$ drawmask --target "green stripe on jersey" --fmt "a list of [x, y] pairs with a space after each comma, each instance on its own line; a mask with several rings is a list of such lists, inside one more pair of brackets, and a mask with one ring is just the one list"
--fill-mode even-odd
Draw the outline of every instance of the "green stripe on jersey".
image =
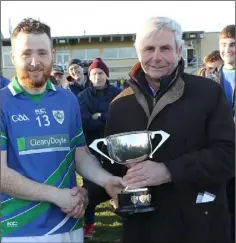
[[[3, 238], [6, 234], [9, 234], [24, 226], [43, 214], [44, 213], [49, 209], [52, 204], [50, 203], [44, 202], [42, 202], [22, 213], [7, 220], [2, 221], [1, 224], [2, 234]], [[59, 188], [64, 188], [67, 186], [70, 179], [75, 170], [73, 161], [69, 168], [69, 170], [65, 176]], [[12, 221], [13, 222], [14, 222], [16, 226], [17, 227], [9, 227]]]
[[[44, 184], [54, 186], [56, 182], [60, 179], [63, 172], [67, 170], [70, 163], [70, 162], [74, 160], [74, 153], [75, 149], [72, 149], [66, 156], [66, 157], [59, 166], [47, 179], [44, 183]], [[30, 204], [32, 202], [31, 201], [12, 198], [12, 199], [2, 202], [1, 205], [2, 206], [1, 211], [2, 217], [4, 217]]]

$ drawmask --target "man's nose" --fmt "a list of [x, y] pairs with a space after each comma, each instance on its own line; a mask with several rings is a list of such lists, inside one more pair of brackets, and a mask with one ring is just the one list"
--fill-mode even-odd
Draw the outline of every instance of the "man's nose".
[[158, 61], [160, 60], [160, 51], [158, 49], [157, 47], [153, 53], [153, 60]]
[[40, 63], [39, 62], [37, 58], [35, 57], [33, 57], [31, 63], [31, 65], [35, 67], [36, 66]]

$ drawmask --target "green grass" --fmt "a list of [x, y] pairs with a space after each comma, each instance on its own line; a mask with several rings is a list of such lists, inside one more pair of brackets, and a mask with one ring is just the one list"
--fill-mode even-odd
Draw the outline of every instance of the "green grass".
[[105, 243], [120, 242], [121, 232], [121, 222], [119, 217], [113, 213], [113, 208], [110, 203], [111, 202], [107, 201], [97, 206], [96, 211], [95, 218], [96, 232], [92, 238], [85, 241], [85, 242], [92, 243]]
[[[121, 219], [117, 215], [113, 213], [115, 211], [114, 210], [110, 202], [111, 201], [108, 201], [101, 204], [96, 207], [95, 220], [96, 233], [94, 235], [91, 239], [86, 239], [85, 242], [88, 243], [106, 243], [121, 242], [120, 237], [121, 239]], [[77, 181], [78, 185], [82, 185], [82, 181], [81, 177], [77, 175]]]

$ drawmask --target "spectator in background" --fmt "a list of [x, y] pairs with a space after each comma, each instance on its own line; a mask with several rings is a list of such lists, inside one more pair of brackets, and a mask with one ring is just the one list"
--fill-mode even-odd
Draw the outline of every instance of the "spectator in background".
[[64, 72], [64, 70], [62, 66], [55, 64], [54, 63], [53, 68], [51, 74], [55, 79], [56, 80], [52, 80], [56, 82], [55, 84], [61, 87], [65, 88]]
[[220, 68], [218, 74], [221, 86], [222, 86], [225, 92], [227, 99], [229, 105], [232, 110], [233, 116], [235, 115], [235, 108], [234, 110], [235, 104], [235, 50], [236, 52], [235, 43], [235, 25], [229, 25], [224, 28], [220, 33], [219, 39], [220, 47], [220, 54], [222, 58], [224, 63], [223, 64]]
[[[228, 25], [220, 32], [219, 39], [219, 46], [221, 58], [222, 58], [224, 63], [220, 68], [218, 74], [220, 84], [224, 90], [225, 94], [227, 98], [228, 104], [232, 111], [232, 115], [235, 122], [235, 54], [236, 50], [235, 45], [235, 25]], [[229, 181], [227, 185], [227, 193], [229, 210], [231, 217], [231, 238], [232, 242], [235, 242], [235, 175], [234, 178]]]
[[204, 58], [203, 63], [204, 68], [205, 66], [206, 71], [205, 73], [206, 77], [211, 74], [213, 74], [219, 67], [223, 65], [223, 61], [220, 55], [220, 52], [217, 50], [214, 51]]
[[89, 82], [84, 74], [84, 66], [80, 59], [73, 59], [69, 62], [68, 69], [69, 75], [66, 79], [68, 82], [69, 89], [77, 96], [78, 96], [78, 94], [89, 86]]
[[197, 75], [199, 76], [206, 77], [206, 68], [205, 67], [201, 67], [201, 69], [199, 70]]
[[127, 81], [128, 80], [125, 80], [123, 85], [123, 89], [125, 89], [129, 87], [129, 85]]
[[[88, 68], [88, 75], [91, 82], [90, 87], [78, 94], [78, 99], [79, 101], [82, 119], [82, 123], [85, 135], [85, 139], [88, 146], [90, 144], [96, 139], [104, 137], [104, 133], [107, 116], [110, 103], [121, 91], [118, 87], [111, 85], [108, 80], [109, 74], [109, 70], [105, 63], [99, 58], [96, 58]], [[95, 210], [96, 204], [92, 198], [94, 195], [88, 188], [96, 186], [91, 182], [84, 179], [84, 186], [89, 192], [90, 196], [90, 203], [88, 206], [85, 216], [84, 235], [86, 239], [92, 237], [95, 232], [94, 220], [95, 216]], [[93, 153], [101, 162], [101, 156], [97, 153], [91, 150], [92, 155]]]
[[203, 62], [203, 67], [199, 70], [198, 75], [204, 77], [209, 78], [217, 82], [219, 82], [219, 80], [216, 74], [218, 70], [223, 63], [223, 61], [220, 55], [220, 52], [218, 51], [214, 51], [208, 55], [204, 57]]
[[10, 80], [9, 80], [3, 76], [1, 76], [1, 78], [0, 89], [1, 89], [7, 86], [10, 82]]
[[206, 77], [218, 82], [218, 79], [216, 73], [218, 69], [223, 63], [223, 61], [220, 55], [220, 52], [216, 50], [217, 51], [214, 51], [205, 57], [204, 56], [203, 63], [203, 67], [199, 70], [198, 75], [201, 76]]

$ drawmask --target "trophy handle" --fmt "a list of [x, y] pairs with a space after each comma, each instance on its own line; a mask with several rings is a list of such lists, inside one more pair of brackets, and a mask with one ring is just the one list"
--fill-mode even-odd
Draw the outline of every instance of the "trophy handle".
[[150, 132], [150, 135], [151, 139], [155, 139], [154, 138], [156, 134], [160, 134], [162, 136], [162, 140], [160, 142], [149, 156], [151, 158], [153, 158], [153, 155], [159, 147], [161, 147], [162, 144], [168, 139], [170, 135], [167, 133], [163, 131], [153, 131], [155, 132]]
[[115, 162], [109, 157], [101, 151], [98, 149], [97, 145], [99, 142], [103, 142], [106, 146], [107, 144], [107, 143], [106, 139], [97, 139], [93, 141], [89, 146], [91, 148], [106, 158], [111, 161], [112, 164]]

